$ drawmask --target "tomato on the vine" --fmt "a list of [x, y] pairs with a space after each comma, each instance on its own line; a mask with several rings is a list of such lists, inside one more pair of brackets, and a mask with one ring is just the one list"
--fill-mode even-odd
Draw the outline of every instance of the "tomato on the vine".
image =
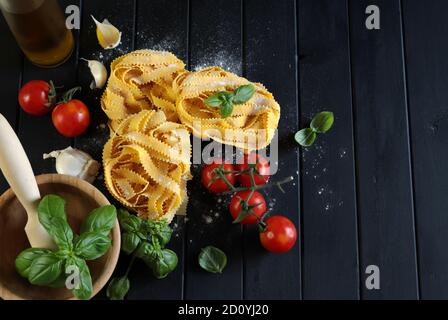
[[267, 250], [271, 252], [278, 253], [283, 253], [287, 252], [292, 249], [296, 241], [297, 237], [297, 231], [295, 226], [291, 220], [286, 217], [282, 216], [272, 216], [264, 221], [265, 225], [265, 229], [260, 233], [260, 240], [263, 247]]
[[73, 95], [78, 91], [81, 90], [81, 87], [75, 87], [64, 93], [61, 101], [52, 112], [52, 120], [55, 127], [60, 134], [67, 137], [75, 137], [80, 135], [86, 131], [90, 123], [90, 113], [88, 108], [81, 100], [73, 99]]
[[256, 191], [253, 192], [250, 190], [236, 192], [232, 198], [230, 204], [229, 210], [234, 220], [234, 223], [249, 224], [254, 224], [258, 222], [262, 217], [266, 211], [266, 202], [262, 194]]
[[[266, 184], [269, 178], [270, 172], [270, 167], [269, 163], [266, 158], [258, 154], [254, 153], [250, 153], [249, 155], [245, 154], [243, 160], [243, 164], [236, 164], [235, 167], [237, 171], [247, 171], [251, 167], [255, 168], [254, 179], [255, 185], [261, 185]], [[250, 173], [247, 172], [242, 174], [238, 175], [238, 179], [241, 185], [245, 187], [250, 187], [252, 184]]]
[[56, 91], [52, 81], [48, 82], [41, 80], [32, 80], [23, 85], [19, 92], [18, 99], [19, 104], [24, 111], [29, 114], [37, 116], [41, 116], [46, 114], [52, 110], [55, 104], [56, 100]]
[[[234, 186], [236, 182], [236, 178], [233, 172], [235, 167], [231, 164], [223, 162], [221, 159], [215, 159], [213, 162], [203, 167], [201, 174], [201, 179], [202, 183], [210, 192], [217, 193], [225, 192], [231, 190], [230, 185]], [[221, 177], [219, 176], [219, 172], [221, 171], [223, 178], [224, 176], [228, 183]]]

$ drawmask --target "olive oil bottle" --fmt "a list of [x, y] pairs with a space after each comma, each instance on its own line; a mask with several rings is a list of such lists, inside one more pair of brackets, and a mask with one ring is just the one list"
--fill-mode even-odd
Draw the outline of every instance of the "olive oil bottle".
[[0, 8], [17, 42], [28, 59], [35, 64], [42, 67], [53, 67], [61, 64], [69, 58], [74, 48], [74, 41], [72, 33], [66, 26], [64, 15], [57, 1], [58, 0], [0, 0]]

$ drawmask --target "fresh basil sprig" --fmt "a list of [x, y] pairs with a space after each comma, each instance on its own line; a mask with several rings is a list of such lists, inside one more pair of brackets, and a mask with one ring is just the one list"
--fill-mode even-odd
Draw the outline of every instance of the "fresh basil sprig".
[[211, 96], [204, 100], [205, 104], [211, 107], [220, 107], [220, 113], [222, 118], [227, 118], [232, 114], [233, 110], [235, 104], [243, 104], [250, 100], [254, 94], [256, 90], [254, 85], [250, 84], [238, 87], [234, 92], [221, 91]]
[[325, 111], [319, 113], [314, 116], [310, 124], [310, 128], [305, 128], [299, 131], [295, 135], [295, 139], [297, 143], [304, 147], [308, 147], [312, 145], [315, 141], [318, 135], [318, 134], [325, 133], [329, 131], [333, 125], [334, 121], [334, 114], [331, 112]]
[[124, 209], [118, 209], [118, 217], [122, 232], [122, 251], [131, 256], [131, 260], [126, 272], [123, 276], [112, 279], [108, 286], [107, 293], [108, 298], [112, 300], [123, 300], [130, 288], [130, 282], [128, 276], [136, 257], [143, 260], [148, 267], [152, 270], [154, 276], [158, 279], [164, 278], [176, 268], [178, 263], [178, 258], [175, 252], [165, 247], [171, 239], [172, 231], [167, 222], [163, 220], [159, 221], [143, 220]]
[[110, 205], [93, 210], [81, 226], [81, 235], [76, 235], [69, 226], [65, 211], [65, 200], [55, 195], [47, 195], [40, 202], [38, 206], [38, 217], [40, 222], [54, 240], [58, 247], [55, 251], [37, 248], [30, 248], [23, 251], [18, 255], [15, 261], [16, 268], [21, 276], [28, 279], [31, 284], [36, 285], [60, 288], [66, 286], [67, 270], [77, 268], [77, 284], [71, 292], [79, 299], [90, 299], [92, 292], [92, 280], [86, 260], [94, 260], [104, 255], [111, 246], [111, 240], [108, 236], [117, 218], [116, 208]]
[[199, 265], [205, 270], [212, 273], [222, 273], [227, 264], [227, 257], [225, 253], [220, 249], [213, 246], [206, 246], [208, 247], [202, 248], [201, 252], [198, 258]]

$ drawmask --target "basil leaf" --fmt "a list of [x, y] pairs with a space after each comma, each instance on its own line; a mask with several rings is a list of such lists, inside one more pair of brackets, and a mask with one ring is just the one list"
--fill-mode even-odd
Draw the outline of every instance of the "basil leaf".
[[157, 254], [157, 258], [154, 259], [149, 263], [155, 277], [159, 279], [163, 279], [177, 267], [178, 262], [178, 258], [176, 253], [169, 249], [164, 249]]
[[125, 276], [121, 277], [115, 278], [109, 283], [106, 293], [107, 297], [111, 300], [123, 300], [130, 288], [130, 283], [129, 279]]
[[28, 278], [31, 265], [34, 260], [44, 254], [48, 254], [52, 252], [51, 251], [46, 249], [34, 248], [30, 248], [21, 252], [17, 257], [15, 261], [15, 263], [16, 269], [21, 276], [25, 278]]
[[52, 217], [58, 217], [66, 221], [65, 205], [65, 201], [63, 198], [56, 195], [46, 195], [40, 202], [38, 206], [39, 220], [41, 224], [45, 227], [49, 224]]
[[47, 285], [51, 283], [57, 279], [60, 275], [62, 273], [63, 261], [52, 253], [46, 253], [48, 254], [43, 254], [36, 258], [32, 263], [29, 270], [28, 279], [32, 285]]
[[65, 210], [65, 200], [59, 196], [53, 195], [46, 195], [40, 202], [38, 206], [38, 217], [40, 222], [46, 230], [52, 237], [55, 242], [59, 248], [71, 248], [73, 239], [73, 233], [67, 221]]
[[137, 257], [144, 260], [146, 262], [147, 262], [152, 259], [152, 252], [154, 251], [152, 245], [145, 241], [143, 241], [137, 248], [134, 254]]
[[155, 235], [157, 238], [161, 246], [164, 247], [170, 242], [173, 230], [167, 225], [165, 225], [165, 226], [161, 228], [157, 234]]
[[234, 98], [234, 93], [225, 91], [222, 91], [217, 94], [220, 99], [221, 99], [222, 103], [227, 103], [225, 102], [232, 103]]
[[72, 257], [67, 260], [66, 267], [74, 267], [78, 270], [77, 275], [79, 276], [75, 278], [75, 286], [72, 290], [73, 295], [81, 300], [86, 300], [90, 298], [92, 294], [93, 289], [92, 288], [92, 281], [89, 269], [85, 261], [86, 260], [81, 259], [77, 257]]
[[333, 125], [334, 121], [334, 116], [332, 112], [330, 112], [324, 111], [326, 112], [321, 112], [315, 115], [311, 122], [310, 126], [315, 132], [320, 133], [324, 133], [331, 129]]
[[142, 231], [143, 233], [148, 234], [152, 237], [154, 237], [159, 243], [161, 247], [165, 247], [169, 242], [171, 238], [172, 234], [172, 230], [166, 220], [156, 221], [146, 220], [142, 226], [143, 226]]
[[226, 118], [230, 116], [232, 114], [233, 110], [233, 104], [230, 102], [226, 102], [221, 106], [220, 113], [222, 118]]
[[222, 273], [227, 264], [227, 258], [225, 253], [220, 249], [213, 246], [207, 246], [201, 250], [198, 260], [201, 267], [205, 270], [212, 273]]
[[215, 95], [210, 96], [206, 99], [204, 101], [205, 104], [211, 107], [217, 107], [221, 106], [222, 102], [221, 98], [220, 98], [219, 94], [215, 94]]
[[129, 213], [127, 210], [123, 209], [119, 209], [118, 212], [118, 218], [122, 229], [127, 232], [138, 232], [141, 226], [142, 222], [142, 220], [136, 216]]
[[110, 232], [116, 222], [117, 216], [116, 208], [112, 205], [108, 205], [96, 209], [91, 212], [87, 218], [82, 224], [80, 230], [81, 234], [86, 232], [97, 231], [107, 236]]
[[65, 272], [61, 272], [60, 276], [55, 280], [47, 285], [48, 287], [55, 288], [66, 288], [66, 277], [67, 279]]
[[121, 248], [126, 254], [131, 254], [135, 251], [139, 244], [140, 244], [141, 240], [135, 233], [125, 233], [122, 235], [121, 242], [122, 245]]
[[71, 250], [69, 249], [61, 249], [58, 251], [54, 252], [54, 254], [58, 257], [62, 259], [65, 259], [70, 256], [71, 252]]
[[312, 131], [314, 130], [310, 128], [306, 128], [299, 131], [295, 134], [295, 138], [296, 142], [302, 146], [307, 147], [312, 145], [315, 141], [317, 136], [316, 132]]
[[92, 232], [88, 232], [81, 235], [80, 236], [75, 244], [75, 249], [74, 247], [75, 254], [84, 259], [89, 260], [94, 260], [102, 256], [107, 252], [111, 245], [111, 239], [103, 234], [93, 231]]
[[236, 104], [241, 104], [245, 103], [251, 99], [255, 92], [255, 88], [254, 85], [250, 84], [248, 85], [244, 85], [239, 87], [235, 90], [234, 95], [233, 102]]
[[73, 246], [73, 239], [74, 235], [72, 230], [66, 220], [58, 217], [53, 217], [51, 220], [51, 228], [48, 232], [52, 237], [57, 245], [61, 249], [66, 249], [70, 250]]

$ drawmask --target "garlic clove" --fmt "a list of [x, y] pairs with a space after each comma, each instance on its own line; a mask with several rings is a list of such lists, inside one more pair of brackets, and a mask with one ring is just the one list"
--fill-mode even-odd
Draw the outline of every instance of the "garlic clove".
[[100, 168], [100, 163], [95, 160], [88, 154], [80, 150], [69, 147], [63, 150], [52, 151], [48, 154], [44, 154], [43, 157], [45, 159], [52, 158], [56, 158], [56, 169], [57, 173], [62, 174], [73, 176], [84, 180], [92, 184], [97, 175]]
[[101, 23], [92, 16], [91, 16], [95, 23], [97, 28], [96, 32], [99, 43], [104, 49], [112, 49], [118, 46], [121, 41], [121, 37], [122, 33], [105, 18]]
[[95, 60], [89, 60], [82, 58], [80, 59], [88, 63], [88, 66], [92, 75], [94, 79], [91, 84], [90, 87], [92, 89], [99, 89], [103, 88], [106, 83], [108, 75], [106, 67], [99, 61]]

